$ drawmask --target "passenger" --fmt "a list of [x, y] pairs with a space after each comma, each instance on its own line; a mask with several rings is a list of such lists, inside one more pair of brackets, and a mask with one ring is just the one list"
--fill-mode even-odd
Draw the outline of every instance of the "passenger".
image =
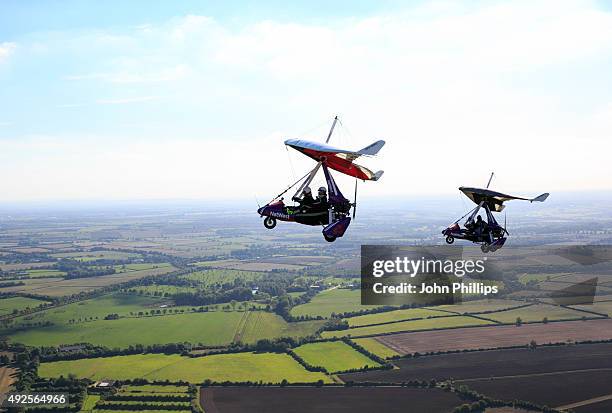
[[315, 208], [319, 211], [327, 210], [329, 208], [329, 204], [327, 198], [327, 192], [325, 187], [320, 187], [318, 191], [318, 195], [317, 198], [314, 203], [313, 206]]
[[293, 197], [293, 200], [299, 203], [301, 208], [302, 207], [306, 209], [311, 208], [315, 202], [314, 198], [312, 196], [311, 190], [308, 186], [303, 189], [303, 194], [301, 198], [297, 197]]
[[478, 237], [482, 237], [486, 232], [488, 227], [487, 223], [484, 221], [480, 215], [478, 215], [477, 218], [475, 225], [475, 230], [476, 234]]

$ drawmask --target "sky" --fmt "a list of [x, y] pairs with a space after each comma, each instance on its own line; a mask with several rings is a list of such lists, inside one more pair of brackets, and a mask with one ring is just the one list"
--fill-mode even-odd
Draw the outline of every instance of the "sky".
[[[276, 1], [183, 2], [121, 1], [32, 1], [2, 0], [0, 10], [0, 201], [199, 199], [271, 199], [313, 166], [313, 162], [282, 145], [288, 137], [323, 141], [335, 114], [343, 121], [329, 143], [357, 150], [380, 138], [388, 142], [377, 157], [361, 162], [374, 170], [386, 170], [380, 181], [360, 184], [360, 194], [371, 197], [396, 197], [457, 194], [457, 186], [484, 186], [494, 170], [493, 190], [529, 195], [571, 191], [612, 192], [612, 8], [609, 3], [593, 1], [333, 1], [284, 2]], [[347, 196], [353, 192], [353, 180], [340, 177], [338, 181]]]

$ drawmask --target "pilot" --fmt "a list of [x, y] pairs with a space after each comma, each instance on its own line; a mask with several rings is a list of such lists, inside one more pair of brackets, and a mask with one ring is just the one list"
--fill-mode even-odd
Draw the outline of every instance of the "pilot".
[[313, 205], [318, 210], [327, 210], [329, 207], [327, 196], [327, 192], [325, 187], [320, 187], [318, 191], [318, 195]]
[[486, 231], [488, 226], [486, 222], [484, 221], [480, 215], [478, 215], [477, 218], [475, 225], [476, 234], [479, 236], [483, 236], [484, 235]]
[[297, 197], [293, 197], [293, 200], [299, 203], [300, 207], [304, 207], [308, 208], [312, 207], [315, 202], [315, 201], [312, 195], [310, 187], [306, 186], [303, 190], [302, 196], [301, 198]]

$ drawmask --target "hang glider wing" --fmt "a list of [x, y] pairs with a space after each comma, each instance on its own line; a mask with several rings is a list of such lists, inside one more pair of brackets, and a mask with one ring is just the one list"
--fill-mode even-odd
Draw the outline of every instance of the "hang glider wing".
[[383, 171], [374, 172], [360, 165], [353, 163], [354, 160], [361, 156], [373, 156], [377, 154], [384, 145], [384, 141], [380, 140], [358, 151], [352, 151], [336, 148], [329, 145], [303, 140], [290, 139], [285, 141], [285, 145], [289, 146], [317, 161], [321, 161], [330, 168], [353, 177], [364, 180], [371, 180], [376, 181], [382, 176]]
[[491, 211], [499, 212], [503, 210], [504, 206], [503, 203], [510, 200], [526, 200], [532, 202], [544, 202], [548, 197], [550, 193], [545, 193], [533, 198], [527, 198], [508, 195], [487, 189], [466, 187], [460, 187], [459, 190], [461, 191], [476, 204], [483, 202], [488, 206]]

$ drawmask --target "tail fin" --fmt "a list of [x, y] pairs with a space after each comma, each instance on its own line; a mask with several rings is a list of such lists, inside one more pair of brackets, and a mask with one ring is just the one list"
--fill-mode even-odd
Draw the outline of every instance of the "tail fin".
[[550, 193], [544, 193], [532, 199], [530, 199], [530, 202], [535, 202], [533, 201], [539, 202], [543, 202], [548, 198], [549, 194]]
[[377, 181], [383, 175], [384, 171], [380, 170], [381, 171], [377, 171], [371, 179], [373, 181]]
[[371, 156], [376, 155], [385, 144], [385, 140], [379, 140], [356, 152], [360, 155], [367, 155]]

